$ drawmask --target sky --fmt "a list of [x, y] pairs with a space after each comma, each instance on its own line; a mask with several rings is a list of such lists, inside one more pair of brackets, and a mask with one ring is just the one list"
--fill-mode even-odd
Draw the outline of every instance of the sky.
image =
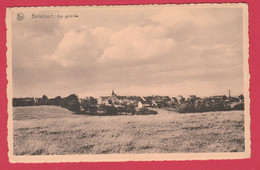
[[[210, 96], [215, 95], [228, 95], [228, 89], [234, 95], [243, 94], [243, 35], [242, 8], [219, 8], [180, 6], [120, 6], [90, 7], [74, 9], [65, 8], [51, 9], [46, 8], [41, 10], [25, 8], [20, 11], [24, 14], [24, 18], [21, 22], [16, 19], [17, 10], [12, 12], [12, 57], [13, 97], [40, 97], [44, 95], [51, 97], [60, 96], [64, 97], [74, 93], [81, 97], [92, 96], [103, 96], [110, 95], [113, 88], [118, 95], [167, 95], [171, 96], [184, 95]], [[32, 14], [39, 15], [49, 15], [53, 14], [53, 18], [46, 19], [42, 18], [32, 18]], [[65, 18], [66, 15], [76, 15], [79, 17]], [[63, 15], [63, 18], [57, 18], [57, 15]]]

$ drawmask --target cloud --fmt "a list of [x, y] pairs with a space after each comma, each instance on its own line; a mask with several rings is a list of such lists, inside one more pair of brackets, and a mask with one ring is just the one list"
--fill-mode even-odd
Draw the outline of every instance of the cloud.
[[166, 37], [162, 35], [163, 31], [156, 29], [157, 25], [150, 25], [146, 26], [129, 26], [126, 28], [115, 30], [108, 28], [99, 27], [90, 29], [86, 27], [75, 28], [65, 33], [63, 38], [57, 47], [53, 55], [44, 57], [59, 63], [64, 67], [71, 66], [77, 64], [83, 60], [83, 62], [87, 58], [93, 62], [97, 61], [97, 63], [102, 64], [112, 63], [116, 61], [122, 63], [130, 63], [135, 61], [152, 59], [153, 58], [163, 57], [168, 54], [173, 48], [175, 44], [174, 39]]
[[109, 40], [109, 47], [105, 48], [103, 53], [97, 62], [101, 62], [100, 63], [118, 60], [127, 62], [128, 63], [135, 60], [145, 60], [150, 59], [156, 57], [163, 57], [169, 53], [174, 46], [175, 43], [173, 39], [165, 37], [161, 37], [161, 32], [155, 31], [153, 30], [153, 26], [147, 26], [143, 27], [137, 26], [130, 26], [126, 28], [111, 34]]
[[70, 30], [64, 34], [64, 37], [59, 44], [53, 55], [50, 56], [50, 57], [46, 56], [47, 59], [47, 57], [51, 60], [54, 60], [58, 62], [63, 66], [65, 67], [74, 63], [74, 61], [77, 61], [78, 56], [81, 55], [82, 51], [83, 50], [88, 48], [89, 47], [89, 43], [85, 40], [88, 40], [88, 33], [87, 31], [77, 30]]
[[[99, 27], [92, 29], [89, 28], [85, 26], [81, 26], [81, 27], [74, 28], [64, 33], [64, 37], [63, 38], [59, 43], [56, 50], [55, 51], [52, 55], [46, 55], [45, 58], [55, 62], [60, 63], [63, 67], [74, 66], [83, 64], [86, 65], [90, 64], [100, 57], [100, 56], [104, 50], [108, 43], [109, 35], [111, 31], [111, 29], [109, 28], [105, 28]], [[81, 62], [83, 61], [88, 61], [86, 62]]]
[[[236, 93], [243, 93], [243, 49], [242, 26], [242, 17], [240, 9], [210, 8], [173, 8], [163, 6], [159, 8], [150, 6], [145, 8], [108, 8], [77, 11], [69, 11], [79, 15], [78, 20], [61, 20], [48, 23], [41, 20], [30, 22], [30, 20], [20, 23], [14, 21], [13, 35], [13, 63], [14, 95], [18, 97], [23, 96], [41, 96], [45, 94], [49, 96], [65, 96], [71, 93], [82, 95], [103, 95], [113, 89], [123, 94], [148, 95], [157, 94], [172, 95], [193, 93], [198, 95], [223, 94], [229, 89], [234, 89]], [[60, 13], [59, 9], [52, 13]]]

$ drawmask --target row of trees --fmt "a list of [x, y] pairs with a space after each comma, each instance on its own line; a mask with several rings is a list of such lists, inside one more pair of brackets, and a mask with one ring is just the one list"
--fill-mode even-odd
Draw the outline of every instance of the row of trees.
[[189, 100], [191, 101], [186, 101], [178, 106], [176, 107], [176, 111], [180, 113], [188, 113], [201, 112], [218, 111], [237, 110], [244, 110], [244, 102], [236, 103], [233, 105], [230, 104], [230, 102], [222, 100], [214, 100], [216, 101], [208, 100]]

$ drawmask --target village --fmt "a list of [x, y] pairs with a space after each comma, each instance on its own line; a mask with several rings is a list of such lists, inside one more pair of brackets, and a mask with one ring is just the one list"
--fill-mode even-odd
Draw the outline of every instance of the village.
[[244, 110], [244, 97], [242, 94], [238, 96], [231, 96], [229, 91], [229, 96], [223, 95], [215, 96], [211, 96], [202, 98], [192, 95], [186, 98], [181, 95], [174, 97], [156, 95], [148, 96], [122, 96], [118, 95], [112, 90], [111, 96], [102, 96], [98, 98], [91, 97], [81, 98], [74, 94], [69, 95], [68, 97], [62, 98], [60, 96], [53, 98], [49, 98], [45, 95], [41, 98], [25, 97], [27, 98], [13, 98], [13, 106], [28, 106], [51, 105], [58, 106], [66, 108], [76, 113], [95, 114], [107, 114], [111, 115], [116, 114], [138, 114], [139, 110], [140, 112], [139, 114], [156, 114], [156, 112], [147, 108], [156, 108], [169, 109], [181, 113], [203, 112], [212, 111], [240, 110]]

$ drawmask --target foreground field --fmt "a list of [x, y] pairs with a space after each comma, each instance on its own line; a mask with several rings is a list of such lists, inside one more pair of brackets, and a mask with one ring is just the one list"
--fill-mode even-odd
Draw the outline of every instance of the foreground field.
[[70, 154], [96, 154], [119, 153], [175, 153], [182, 152], [186, 153], [209, 152], [239, 152], [244, 151], [244, 111], [215, 112], [188, 114], [178, 114], [172, 111], [157, 109], [159, 115], [111, 116], [98, 116], [76, 115], [65, 109], [53, 106], [32, 106], [30, 107], [15, 107], [13, 111], [14, 135], [14, 155], [44, 155], [53, 154], [57, 155]]

